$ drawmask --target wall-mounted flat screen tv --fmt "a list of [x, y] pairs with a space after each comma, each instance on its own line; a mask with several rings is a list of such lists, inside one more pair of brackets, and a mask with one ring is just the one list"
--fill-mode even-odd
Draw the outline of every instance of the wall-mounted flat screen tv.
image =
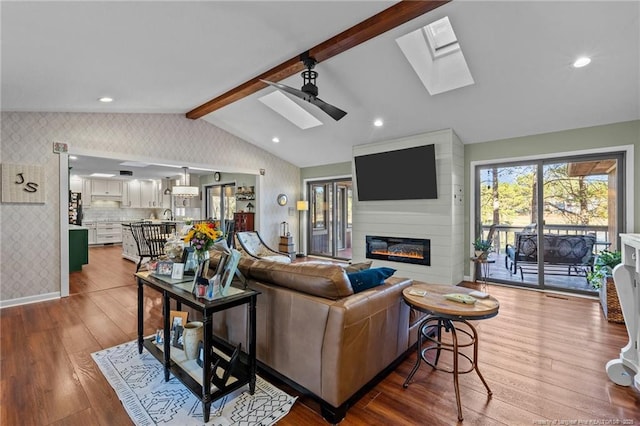
[[355, 166], [358, 201], [402, 200], [423, 199], [437, 199], [437, 191], [435, 147], [433, 144], [354, 157]]

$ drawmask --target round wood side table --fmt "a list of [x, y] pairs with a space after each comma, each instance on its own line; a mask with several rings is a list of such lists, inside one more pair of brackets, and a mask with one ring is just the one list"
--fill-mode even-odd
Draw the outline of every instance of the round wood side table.
[[[418, 329], [417, 358], [416, 363], [402, 386], [406, 388], [423, 361], [435, 369], [453, 374], [458, 416], [459, 421], [463, 421], [458, 378], [459, 374], [465, 374], [475, 370], [491, 398], [492, 392], [478, 368], [478, 335], [476, 329], [468, 320], [479, 320], [491, 318], [498, 314], [499, 302], [492, 296], [477, 300], [474, 304], [466, 304], [449, 300], [444, 298], [444, 294], [457, 293], [467, 294], [474, 290], [468, 288], [445, 285], [433, 285], [415, 282], [412, 286], [403, 289], [403, 296], [406, 303], [415, 309], [428, 314], [426, 318], [421, 322]], [[453, 368], [449, 369], [437, 365], [442, 350], [452, 353]], [[443, 342], [442, 337], [442, 328], [447, 332], [451, 332], [451, 342]], [[473, 357], [461, 352], [459, 348], [473, 347]], [[434, 362], [427, 360], [427, 354], [434, 350], [436, 354]], [[468, 369], [461, 369], [460, 361], [468, 363]], [[425, 296], [413, 294], [417, 291], [426, 291]], [[423, 350], [422, 346], [424, 342], [430, 342]]]

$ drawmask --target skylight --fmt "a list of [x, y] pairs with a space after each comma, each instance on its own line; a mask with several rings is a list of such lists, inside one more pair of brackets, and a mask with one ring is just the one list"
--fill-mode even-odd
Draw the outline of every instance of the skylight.
[[460, 44], [447, 16], [441, 19], [396, 39], [401, 50], [428, 91], [432, 95], [437, 94], [474, 84], [474, 81], [464, 57]]
[[272, 109], [297, 126], [302, 129], [307, 129], [324, 124], [315, 117], [279, 91], [277, 90], [267, 95], [257, 98], [267, 106]]

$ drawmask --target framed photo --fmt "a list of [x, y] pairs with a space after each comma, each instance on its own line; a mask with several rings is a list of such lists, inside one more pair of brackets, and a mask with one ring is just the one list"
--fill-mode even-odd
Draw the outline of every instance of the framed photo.
[[204, 348], [203, 341], [199, 341], [198, 345], [197, 356], [196, 360], [197, 364], [201, 367], [203, 367], [204, 363]]
[[184, 349], [183, 340], [183, 330], [184, 330], [183, 326], [177, 326], [173, 329], [172, 334], [172, 338], [171, 345], [179, 349]]
[[174, 262], [166, 261], [159, 261], [156, 266], [156, 274], [161, 275], [168, 275], [168, 276], [172, 275], [173, 263]]
[[198, 268], [198, 264], [194, 248], [189, 246], [184, 248], [183, 252], [182, 261], [180, 262], [184, 264], [184, 274], [189, 275], [195, 275]]
[[156, 333], [155, 342], [158, 344], [162, 344], [164, 341], [164, 331], [161, 329], [157, 329]]
[[179, 311], [175, 311], [171, 310], [170, 313], [171, 335], [171, 345], [179, 349], [183, 349], [183, 332], [184, 326], [187, 322], [188, 316], [188, 312]]
[[239, 251], [232, 249], [231, 254], [224, 260], [226, 260], [222, 274], [220, 284], [220, 291], [222, 296], [226, 296], [228, 292], [228, 288], [233, 280], [239, 261], [241, 255]]
[[174, 279], [178, 280], [183, 278], [184, 274], [184, 270], [185, 264], [183, 263], [173, 263], [173, 266], [171, 274], [171, 278]]
[[177, 326], [183, 326], [187, 323], [188, 317], [188, 312], [182, 311], [177, 311], [171, 310], [170, 313], [170, 319], [171, 329], [175, 328]]

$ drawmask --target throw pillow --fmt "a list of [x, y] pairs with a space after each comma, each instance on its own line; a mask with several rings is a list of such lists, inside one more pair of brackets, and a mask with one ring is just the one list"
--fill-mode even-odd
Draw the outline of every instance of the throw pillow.
[[369, 269], [371, 267], [372, 261], [367, 261], [365, 262], [355, 263], [344, 266], [343, 267], [346, 273], [353, 273]]
[[383, 284], [385, 279], [393, 275], [396, 271], [395, 269], [386, 267], [381, 267], [379, 268], [373, 268], [353, 273], [348, 273], [347, 275], [353, 289], [354, 293], [357, 293], [377, 286]]

